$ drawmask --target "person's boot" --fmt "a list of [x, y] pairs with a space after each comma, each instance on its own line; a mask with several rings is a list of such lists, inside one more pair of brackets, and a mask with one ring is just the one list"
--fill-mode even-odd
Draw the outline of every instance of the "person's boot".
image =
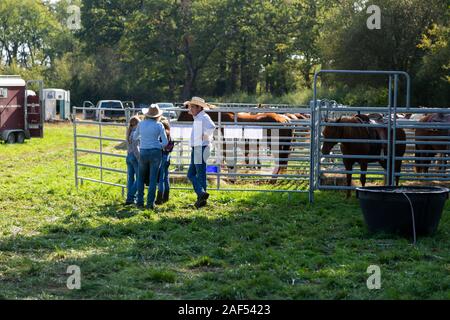
[[169, 201], [169, 197], [170, 191], [165, 191], [163, 195], [163, 203], [165, 203]]
[[155, 203], [156, 205], [160, 205], [163, 204], [163, 195], [162, 193], [158, 191], [157, 196]]
[[199, 209], [206, 206], [207, 205], [207, 201], [210, 195], [206, 192], [203, 193], [203, 194], [199, 196], [195, 204], [195, 206], [198, 210]]
[[210, 195], [208, 194], [210, 193], [205, 192], [199, 197], [199, 201], [206, 201], [208, 200]]

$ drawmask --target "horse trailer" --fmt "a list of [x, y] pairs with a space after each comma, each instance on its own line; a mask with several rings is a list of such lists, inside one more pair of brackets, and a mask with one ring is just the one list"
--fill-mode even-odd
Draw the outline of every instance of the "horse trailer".
[[[23, 143], [25, 139], [29, 139], [32, 137], [43, 137], [43, 122], [44, 118], [41, 100], [43, 89], [43, 83], [41, 80], [35, 81], [25, 81], [19, 76], [8, 76], [0, 75], [0, 140], [10, 144], [16, 143]], [[39, 93], [37, 96], [32, 90], [27, 90], [27, 86], [33, 83], [39, 84]]]
[[61, 121], [70, 120], [71, 118], [70, 95], [70, 91], [59, 89], [48, 88], [43, 90], [43, 103], [45, 111], [45, 121]]

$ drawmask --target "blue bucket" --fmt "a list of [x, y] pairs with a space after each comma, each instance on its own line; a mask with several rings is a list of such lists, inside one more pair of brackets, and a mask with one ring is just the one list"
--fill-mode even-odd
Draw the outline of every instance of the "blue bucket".
[[209, 173], [218, 173], [218, 166], [214, 166], [210, 165], [211, 166], [207, 166], [206, 172]]

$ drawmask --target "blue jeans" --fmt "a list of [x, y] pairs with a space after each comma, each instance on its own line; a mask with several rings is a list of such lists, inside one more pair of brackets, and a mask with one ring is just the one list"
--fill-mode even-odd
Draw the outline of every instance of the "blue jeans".
[[131, 154], [128, 154], [126, 159], [127, 169], [127, 197], [126, 202], [130, 203], [134, 203], [136, 199], [137, 185], [138, 176], [139, 172], [139, 165], [138, 160], [134, 154], [130, 153]]
[[144, 205], [144, 192], [146, 177], [148, 178], [149, 184], [147, 199], [147, 206], [153, 206], [155, 201], [155, 196], [157, 184], [157, 180], [158, 172], [160, 167], [162, 155], [162, 149], [141, 149], [140, 153], [139, 168], [139, 176], [137, 186], [138, 184], [137, 205]]
[[188, 172], [188, 178], [192, 183], [194, 189], [197, 195], [200, 196], [206, 192], [207, 188], [207, 180], [206, 171], [207, 165], [206, 163], [209, 157], [209, 146], [204, 146], [202, 147], [196, 147], [192, 148], [191, 159], [190, 166]]
[[159, 183], [158, 188], [159, 192], [164, 193], [170, 191], [169, 174], [170, 158], [170, 154], [166, 154], [162, 153], [162, 159], [159, 174]]

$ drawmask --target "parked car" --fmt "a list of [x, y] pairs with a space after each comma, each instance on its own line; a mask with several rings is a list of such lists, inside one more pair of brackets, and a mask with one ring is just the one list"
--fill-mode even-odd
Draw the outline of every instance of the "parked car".
[[[123, 102], [119, 100], [101, 100], [94, 106], [93, 102], [87, 101], [83, 102], [83, 108], [84, 119], [92, 119], [97, 121], [120, 120], [126, 119], [125, 107]], [[134, 106], [131, 102], [126, 102], [127, 108]]]
[[84, 101], [82, 105], [83, 115], [83, 119], [86, 120], [95, 120], [96, 118], [95, 106], [92, 102], [88, 101]]
[[[97, 103], [96, 109], [96, 117], [97, 121], [113, 120], [124, 119], [126, 116], [124, 110], [125, 110], [124, 106], [122, 102], [118, 100], [102, 100]], [[102, 109], [106, 109], [107, 110], [102, 110]]]
[[167, 110], [170, 109], [174, 109], [175, 107], [176, 106], [172, 103], [169, 103], [164, 102], [160, 103], [157, 103], [157, 104], [164, 113], [163, 112], [163, 116], [169, 119], [176, 119], [178, 118], [177, 113], [173, 110]]

